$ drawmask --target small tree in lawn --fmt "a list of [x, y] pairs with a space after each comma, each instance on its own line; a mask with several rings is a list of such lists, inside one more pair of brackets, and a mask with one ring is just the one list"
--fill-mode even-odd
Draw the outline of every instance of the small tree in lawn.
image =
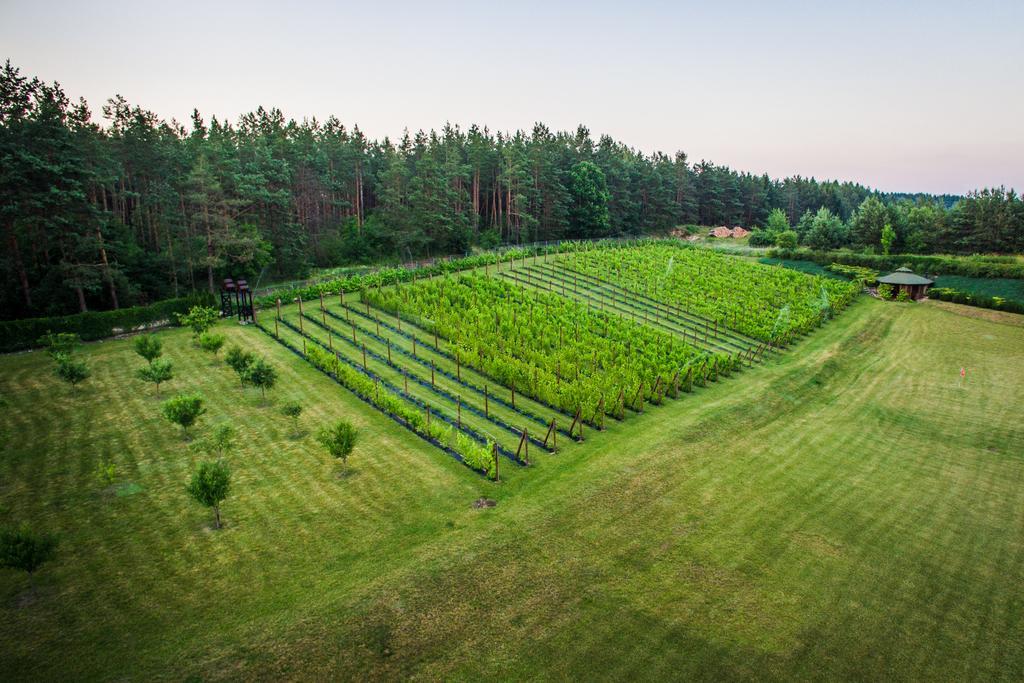
[[254, 354], [234, 345], [227, 350], [225, 360], [229, 367], [233, 369], [239, 377], [241, 385], [245, 386], [244, 374], [247, 367], [255, 358]]
[[293, 434], [299, 434], [298, 424], [299, 418], [304, 409], [298, 401], [289, 401], [282, 406], [281, 409], [282, 414], [292, 419]]
[[203, 505], [213, 509], [215, 517], [215, 528], [221, 529], [220, 505], [227, 496], [230, 488], [230, 470], [223, 461], [219, 460], [215, 462], [201, 462], [187, 487], [188, 492], [192, 498]]
[[77, 388], [77, 385], [89, 377], [91, 374], [87, 365], [84, 361], [78, 360], [67, 354], [61, 353], [54, 356], [56, 363], [55, 373], [60, 379], [72, 385], [73, 388]]
[[242, 374], [243, 383], [260, 388], [264, 399], [266, 390], [272, 389], [276, 382], [277, 376], [275, 368], [262, 358], [255, 358], [247, 365]]
[[147, 334], [135, 337], [133, 344], [135, 352], [146, 360], [150, 365], [162, 355], [162, 341], [154, 335]]
[[58, 540], [52, 535], [33, 532], [26, 524], [18, 528], [6, 529], [0, 532], [0, 566], [25, 571], [28, 575], [31, 588], [35, 592], [35, 587], [32, 581], [33, 574], [44, 564], [54, 558]]
[[216, 308], [200, 306], [194, 306], [184, 315], [178, 314], [178, 320], [180, 325], [190, 327], [193, 333], [193, 337], [197, 338], [201, 335], [206, 332], [216, 323], [219, 318], [219, 313]]
[[205, 411], [203, 404], [203, 398], [197, 394], [192, 395], [179, 395], [165, 401], [162, 406], [162, 414], [169, 421], [182, 427], [184, 436], [188, 438], [188, 428], [194, 425], [197, 420]]
[[347, 464], [347, 459], [353, 450], [357, 439], [357, 432], [351, 424], [344, 420], [339, 420], [335, 424], [320, 431], [317, 436], [318, 442], [334, 457], [340, 460], [344, 468]]
[[156, 358], [148, 365], [141, 368], [137, 371], [138, 377], [144, 381], [155, 383], [157, 396], [160, 396], [160, 384], [173, 379], [173, 371], [171, 362], [165, 359]]
[[212, 353], [216, 357], [219, 351], [223, 346], [225, 342], [225, 335], [208, 332], [204, 332], [198, 336], [197, 343], [202, 350]]
[[57, 333], [49, 332], [38, 339], [38, 343], [42, 346], [46, 348], [48, 352], [53, 358], [61, 354], [69, 356], [81, 346], [81, 340], [78, 334], [72, 333]]

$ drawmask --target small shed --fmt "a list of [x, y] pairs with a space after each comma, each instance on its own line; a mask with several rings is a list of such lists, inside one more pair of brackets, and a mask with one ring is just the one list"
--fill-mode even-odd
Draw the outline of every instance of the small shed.
[[878, 283], [891, 285], [897, 295], [901, 291], [906, 291], [912, 300], [918, 300], [925, 296], [929, 287], [934, 283], [934, 281], [916, 274], [906, 267], [901, 267], [892, 273], [877, 278]]

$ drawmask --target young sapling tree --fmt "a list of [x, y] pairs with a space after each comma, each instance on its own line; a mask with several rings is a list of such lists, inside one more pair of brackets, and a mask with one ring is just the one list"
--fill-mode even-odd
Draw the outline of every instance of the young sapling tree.
[[162, 341], [154, 335], [147, 334], [135, 337], [133, 344], [135, 352], [150, 364], [162, 355]]
[[347, 459], [351, 454], [357, 441], [357, 431], [351, 424], [344, 420], [339, 420], [335, 424], [321, 429], [317, 436], [317, 440], [328, 452], [332, 456], [341, 461], [343, 469], [347, 464]]
[[228, 467], [221, 459], [215, 462], [201, 462], [186, 489], [194, 500], [205, 506], [212, 508], [215, 516], [215, 528], [221, 529], [220, 506], [229, 493], [231, 473]]
[[77, 388], [77, 385], [89, 377], [91, 373], [85, 361], [79, 360], [66, 353], [59, 353], [54, 356], [56, 363], [55, 373], [62, 380], [72, 385], [73, 388]]
[[293, 435], [299, 433], [299, 418], [303, 410], [303, 406], [297, 401], [288, 401], [281, 408], [281, 413], [292, 420], [292, 429]]
[[275, 368], [262, 358], [254, 358], [245, 368], [242, 374], [242, 383], [260, 388], [263, 397], [265, 400], [266, 390], [272, 389], [276, 382], [277, 374]]
[[35, 532], [25, 524], [17, 528], [11, 528], [0, 531], [0, 566], [27, 572], [32, 592], [36, 590], [32, 580], [35, 572], [44, 564], [54, 558], [58, 540], [52, 535]]
[[160, 396], [160, 385], [173, 379], [173, 370], [171, 362], [165, 359], [157, 358], [148, 365], [141, 368], [137, 371], [138, 377], [144, 381], [152, 383], [156, 385], [156, 395]]

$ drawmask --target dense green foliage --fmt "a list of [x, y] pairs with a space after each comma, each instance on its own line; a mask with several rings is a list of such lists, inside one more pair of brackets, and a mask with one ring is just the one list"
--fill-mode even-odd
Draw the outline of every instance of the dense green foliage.
[[631, 401], [641, 385], [644, 398], [657, 400], [663, 391], [691, 369], [704, 364], [709, 358], [680, 339], [639, 324], [595, 310], [561, 296], [522, 289], [506, 282], [475, 273], [368, 291], [365, 296], [372, 305], [392, 313], [398, 312], [454, 344], [463, 363], [529, 396], [571, 415], [580, 409], [584, 418], [591, 421], [602, 403], [606, 414], [619, 415], [623, 401]]
[[615, 282], [628, 289], [698, 314], [762, 341], [783, 344], [815, 327], [833, 311], [845, 308], [859, 291], [857, 286], [836, 279], [807, 275], [787, 269], [752, 263], [706, 250], [666, 241], [627, 249], [594, 249], [577, 251], [560, 257], [568, 269]]
[[690, 163], [685, 153], [647, 155], [603, 135], [596, 142], [586, 128], [556, 133], [539, 123], [530, 131], [495, 133], [477, 126], [414, 133], [399, 140], [372, 141], [332, 116], [325, 121], [290, 121], [278, 109], [259, 109], [231, 124], [194, 113], [188, 128], [114, 96], [101, 109], [106, 126], [95, 125], [86, 102], [71, 103], [59, 85], [28, 78], [8, 63], [0, 72], [0, 208], [5, 248], [0, 261], [0, 315], [9, 318], [136, 305], [197, 290], [214, 290], [221, 277], [302, 277], [310, 267], [466, 252], [470, 246], [664, 231], [682, 224], [759, 226], [773, 209], [784, 209], [789, 225], [822, 207], [846, 221], [869, 196], [900, 203], [896, 248], [1004, 250], [1021, 240], [1019, 204], [989, 194], [967, 199], [950, 214], [944, 206], [953, 198], [883, 196], [854, 183], [822, 182], [798, 176], [779, 181], [706, 162]]

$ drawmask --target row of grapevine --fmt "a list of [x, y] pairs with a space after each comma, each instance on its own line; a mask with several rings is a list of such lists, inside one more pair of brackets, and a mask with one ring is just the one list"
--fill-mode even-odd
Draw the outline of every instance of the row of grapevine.
[[397, 395], [381, 389], [378, 383], [369, 376], [342, 362], [330, 351], [314, 346], [305, 346], [302, 352], [269, 331], [264, 330], [293, 351], [303, 357], [310, 363], [367, 402], [402, 424], [415, 433], [448, 451], [469, 467], [491, 478], [496, 476], [496, 467], [493, 442], [482, 444], [456, 427], [441, 420], [429, 420], [425, 414]]
[[613, 283], [626, 289], [681, 308], [686, 311], [720, 323], [750, 337], [777, 345], [784, 344], [816, 327], [833, 312], [843, 309], [853, 301], [860, 289], [856, 284], [751, 262], [679, 243], [661, 242], [626, 248], [581, 249], [558, 256], [559, 265], [568, 272], [581, 274]]
[[660, 401], [666, 392], [676, 392], [686, 374], [707, 373], [711, 367], [726, 370], [737, 362], [733, 356], [713, 357], [676, 338], [628, 320], [591, 310], [575, 301], [551, 294], [525, 291], [506, 282], [475, 273], [431, 279], [410, 285], [363, 291], [369, 304], [409, 320], [451, 342], [465, 364], [528, 396], [572, 415], [577, 411], [593, 425], [602, 419], [599, 413], [621, 417], [624, 402], [635, 407], [638, 401]]

